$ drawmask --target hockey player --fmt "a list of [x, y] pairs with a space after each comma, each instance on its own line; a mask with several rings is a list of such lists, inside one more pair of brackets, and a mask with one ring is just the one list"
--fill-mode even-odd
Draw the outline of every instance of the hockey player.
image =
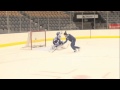
[[74, 51], [75, 53], [77, 48], [79, 51], [80, 47], [76, 46], [75, 47], [76, 38], [70, 34], [68, 34], [65, 32], [64, 34], [66, 38], [66, 42], [65, 40], [64, 44], [69, 40], [71, 43], [71, 47]]
[[59, 32], [56, 33], [57, 36], [54, 38], [53, 43], [55, 46], [55, 47], [59, 47], [58, 46], [63, 44], [63, 42], [61, 40], [61, 33]]

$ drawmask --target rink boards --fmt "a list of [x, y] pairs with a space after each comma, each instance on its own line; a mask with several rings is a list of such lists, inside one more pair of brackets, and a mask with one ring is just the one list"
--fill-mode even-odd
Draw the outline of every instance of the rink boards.
[[[76, 37], [76, 39], [96, 38], [120, 38], [120, 30], [118, 29], [101, 29], [99, 30], [67, 30], [66, 29], [67, 33], [71, 34]], [[28, 36], [28, 32], [24, 33], [20, 33], [2, 34], [0, 36], [0, 48], [4, 47], [17, 45], [24, 44], [26, 43]], [[46, 40], [49, 41], [54, 40], [52, 39], [56, 36], [56, 32], [59, 32], [57, 31], [47, 31], [46, 34]], [[41, 39], [37, 41], [39, 41], [44, 39], [44, 36], [41, 35], [40, 38]], [[65, 38], [63, 34], [62, 35], [62, 40], [66, 39]], [[66, 31], [64, 30], [60, 31], [60, 32], [64, 33]]]

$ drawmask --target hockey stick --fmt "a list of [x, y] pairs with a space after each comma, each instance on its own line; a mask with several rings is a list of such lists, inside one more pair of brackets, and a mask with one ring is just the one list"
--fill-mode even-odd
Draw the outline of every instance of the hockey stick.
[[[53, 45], [50, 50], [52, 54], [54, 51], [56, 51], [60, 46], [62, 49], [65, 49], [68, 48], [69, 44], [66, 47], [62, 47], [63, 45], [61, 45], [57, 47], [56, 48], [54, 47], [54, 49], [53, 49]], [[52, 50], [52, 51], [51, 50]]]
[[54, 45], [52, 45], [49, 51], [50, 52], [52, 52], [56, 49]]
[[50, 53], [52, 53], [56, 50], [58, 49], [56, 48]]
[[58, 49], [60, 47], [64, 45], [61, 45], [57, 47], [52, 51], [52, 53]]
[[53, 53], [56, 49], [57, 51], [57, 47], [52, 48], [54, 47], [52, 46], [49, 52]]
[[52, 53], [60, 47], [61, 47], [61, 45], [57, 47], [56, 47], [53, 45], [50, 50], [51, 54]]

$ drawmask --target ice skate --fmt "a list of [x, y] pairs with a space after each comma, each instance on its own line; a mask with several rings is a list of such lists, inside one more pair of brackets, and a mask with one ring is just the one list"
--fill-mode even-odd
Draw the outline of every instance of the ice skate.
[[77, 50], [74, 50], [74, 52], [77, 52]]
[[78, 49], [78, 51], [80, 51], [80, 47], [76, 49]]

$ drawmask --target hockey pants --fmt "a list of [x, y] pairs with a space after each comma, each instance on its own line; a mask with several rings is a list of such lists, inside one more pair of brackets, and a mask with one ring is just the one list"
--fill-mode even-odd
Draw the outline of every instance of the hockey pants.
[[76, 46], [75, 45], [76, 39], [75, 41], [74, 39], [71, 43], [71, 47], [73, 50], [77, 50], [75, 49], [80, 47]]

